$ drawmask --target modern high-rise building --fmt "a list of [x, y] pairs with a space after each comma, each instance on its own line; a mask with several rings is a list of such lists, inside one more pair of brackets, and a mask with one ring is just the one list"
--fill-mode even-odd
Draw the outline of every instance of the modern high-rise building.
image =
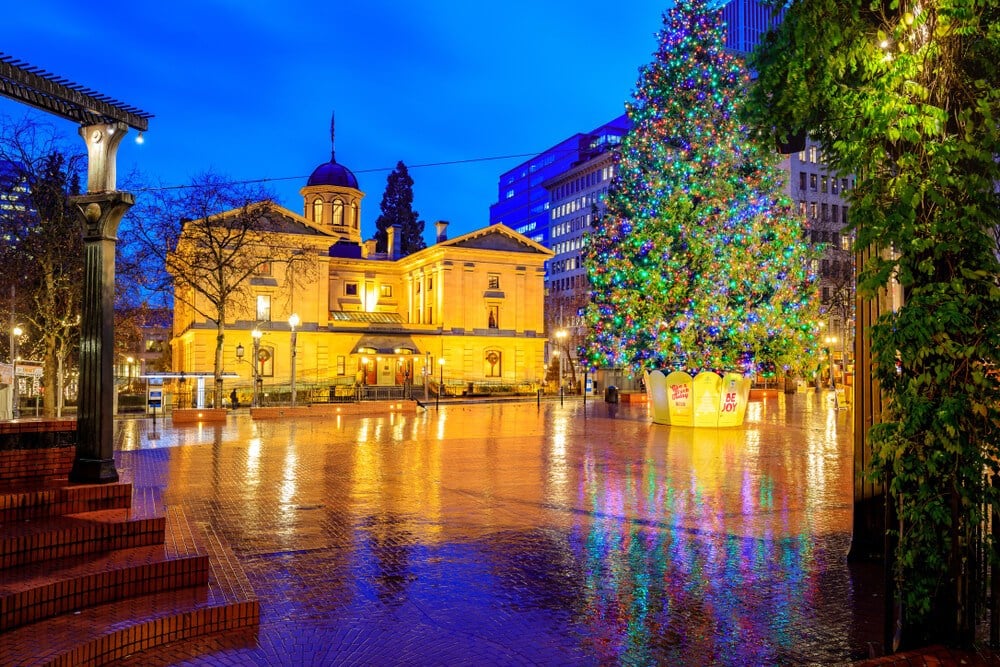
[[629, 125], [626, 115], [622, 115], [590, 132], [575, 134], [501, 175], [499, 179], [497, 202], [490, 206], [490, 225], [502, 223], [546, 247], [551, 247], [551, 222], [549, 193], [542, 184], [551, 179], [572, 169], [595, 153], [617, 144], [628, 130]]
[[768, 29], [780, 22], [783, 17], [784, 10], [780, 11], [776, 16], [772, 14], [772, 9], [760, 0], [732, 0], [724, 5], [722, 9], [722, 17], [726, 24], [725, 47], [730, 50], [739, 53], [745, 54], [749, 53], [754, 49]]

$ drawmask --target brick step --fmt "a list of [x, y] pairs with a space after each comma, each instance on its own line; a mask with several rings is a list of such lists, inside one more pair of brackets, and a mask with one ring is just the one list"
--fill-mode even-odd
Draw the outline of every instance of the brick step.
[[261, 664], [261, 660], [256, 655], [258, 647], [258, 628], [246, 628], [237, 630], [218, 633], [182, 641], [168, 643], [129, 655], [117, 663], [117, 667], [170, 667], [181, 664], [222, 665]]
[[4, 524], [0, 533], [0, 570], [46, 560], [164, 543], [166, 521], [164, 517], [136, 518], [128, 509], [114, 509], [56, 517], [48, 517], [35, 521], [26, 521]]
[[67, 485], [64, 480], [62, 485], [57, 487], [0, 493], [0, 530], [8, 523], [49, 517], [110, 509], [122, 509], [131, 507], [132, 485], [127, 483], [120, 483], [96, 485]]
[[216, 587], [209, 585], [147, 595], [89, 608], [73, 614], [66, 614], [14, 629], [3, 634], [0, 643], [0, 665], [94, 666], [112, 663], [132, 654], [165, 644], [215, 633], [256, 627], [259, 623], [259, 604], [257, 599], [234, 601]]
[[207, 555], [171, 556], [162, 544], [87, 556], [82, 560], [79, 556], [0, 570], [0, 632], [61, 614], [135, 596], [187, 587], [207, 585], [209, 577], [209, 560]]

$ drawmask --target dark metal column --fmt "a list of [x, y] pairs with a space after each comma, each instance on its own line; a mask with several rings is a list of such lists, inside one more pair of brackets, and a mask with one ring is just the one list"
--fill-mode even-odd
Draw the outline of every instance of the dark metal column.
[[130, 193], [112, 192], [71, 198], [84, 220], [85, 266], [80, 341], [79, 383], [77, 428], [78, 434], [77, 454], [70, 476], [70, 481], [84, 483], [107, 483], [119, 480], [113, 459], [114, 325], [114, 277], [116, 234], [121, 218], [135, 201]]
[[130, 193], [115, 191], [115, 159], [117, 148], [127, 131], [127, 127], [119, 122], [80, 127], [80, 133], [88, 146], [88, 194], [70, 198], [82, 218], [85, 258], [81, 326], [76, 458], [70, 476], [70, 481], [84, 483], [109, 483], [119, 480], [113, 459], [114, 329], [115, 252], [117, 229], [122, 217], [135, 201]]

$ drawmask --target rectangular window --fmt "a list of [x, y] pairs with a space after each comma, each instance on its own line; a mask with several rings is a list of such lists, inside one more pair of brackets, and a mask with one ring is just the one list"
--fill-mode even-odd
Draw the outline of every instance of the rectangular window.
[[834, 194], [838, 194], [839, 190], [838, 179], [834, 178], [830, 178], [831, 192]]
[[271, 321], [271, 297], [268, 295], [258, 295], [256, 301], [256, 321]]
[[380, 284], [380, 297], [392, 297], [392, 286], [387, 284]]
[[815, 191], [817, 190], [817, 185], [818, 181], [817, 174], [811, 173], [809, 178], [810, 186], [810, 190]]
[[851, 242], [851, 237], [848, 235], [843, 235], [840, 237], [841, 245], [842, 250], [850, 250]]
[[809, 161], [813, 163], [818, 163], [817, 155], [818, 155], [816, 146], [810, 146], [808, 150], [809, 150]]
[[815, 220], [817, 216], [817, 202], [811, 202], [810, 205], [810, 217]]
[[337, 357], [337, 372], [336, 370], [338, 376], [344, 376], [346, 373], [346, 360], [345, 356], [339, 355]]
[[829, 210], [828, 204], [824, 202], [821, 205], [821, 220], [825, 221], [829, 220]]
[[270, 261], [265, 261], [258, 265], [254, 271], [255, 275], [262, 276], [272, 276], [272, 266]]
[[434, 322], [433, 311], [433, 307], [429, 306], [427, 310], [427, 323], [429, 324], [433, 324]]
[[828, 178], [826, 175], [822, 175], [821, 178], [821, 192], [825, 194], [828, 190]]
[[804, 217], [807, 213], [807, 202], [803, 200], [799, 202], [799, 213]]
[[799, 187], [802, 191], [806, 189], [806, 180], [807, 176], [806, 172], [799, 172]]
[[848, 189], [848, 183], [847, 178], [842, 178], [841, 181], [841, 188], [845, 193]]
[[492, 273], [488, 275], [488, 289], [499, 289], [500, 279], [500, 275]]
[[433, 278], [428, 278], [427, 281], [427, 287], [428, 291], [434, 290], [433, 289]]
[[358, 282], [347, 282], [344, 286], [344, 294], [347, 296], [358, 296]]
[[840, 218], [839, 205], [835, 204], [831, 204], [832, 214], [832, 218], [831, 218], [833, 222], [838, 222]]
[[499, 328], [499, 306], [489, 306], [488, 315], [488, 328], [493, 329]]
[[848, 222], [848, 206], [844, 205], [841, 210], [842, 218], [842, 224], [846, 225]]

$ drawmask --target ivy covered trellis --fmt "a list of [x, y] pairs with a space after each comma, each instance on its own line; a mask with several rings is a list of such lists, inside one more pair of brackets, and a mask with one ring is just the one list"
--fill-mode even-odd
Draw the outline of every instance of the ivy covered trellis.
[[969, 645], [986, 604], [984, 565], [997, 562], [996, 546], [985, 529], [999, 502], [993, 483], [1000, 458], [1000, 387], [995, 372], [1000, 366], [1000, 290], [997, 240], [1000, 134], [1000, 3], [981, 0], [796, 0], [789, 4], [781, 27], [766, 39], [752, 64], [760, 74], [754, 105], [759, 127], [779, 127], [779, 135], [804, 130], [819, 139], [831, 164], [840, 172], [856, 174], [857, 186], [849, 195], [858, 248], [878, 248], [859, 270], [859, 291], [865, 299], [897, 280], [905, 298], [898, 312], [884, 314], [872, 329], [873, 372], [889, 404], [882, 421], [870, 430], [871, 474], [887, 485], [894, 518], [889, 526], [896, 541], [893, 576], [902, 611], [903, 645], [937, 641]]

